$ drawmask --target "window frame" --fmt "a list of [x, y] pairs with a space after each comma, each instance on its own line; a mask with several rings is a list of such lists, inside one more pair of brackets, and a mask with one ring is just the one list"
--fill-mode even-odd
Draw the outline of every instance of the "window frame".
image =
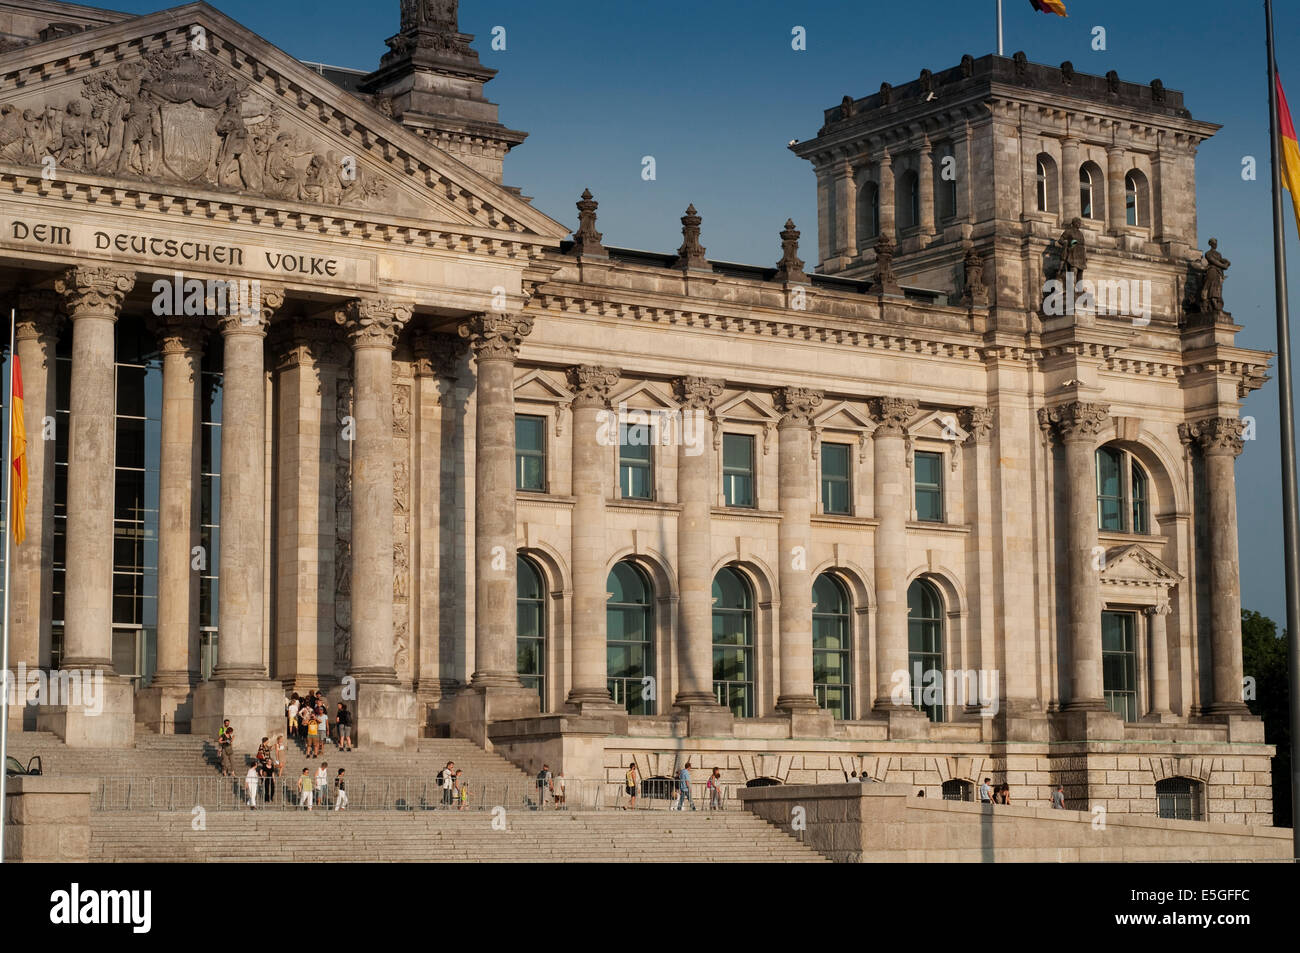
[[[531, 687], [526, 679], [536, 679], [541, 711], [547, 711], [546, 695], [547, 681], [547, 640], [548, 629], [547, 606], [547, 583], [545, 574], [538, 564], [521, 553], [516, 553], [516, 672], [524, 687]], [[538, 673], [527, 673], [519, 670], [523, 655], [519, 651], [519, 643], [525, 641], [537, 642]], [[520, 636], [519, 615], [521, 605], [525, 602], [535, 607], [538, 634], [534, 636]], [[520, 593], [521, 570], [525, 565], [537, 579], [539, 595], [525, 599]]]
[[[1148, 536], [1153, 535], [1153, 522], [1151, 508], [1152, 477], [1136, 454], [1124, 447], [1109, 443], [1097, 448], [1094, 454], [1095, 499], [1097, 511], [1098, 532]], [[1102, 494], [1101, 460], [1104, 455], [1116, 459], [1118, 495]], [[1118, 526], [1105, 524], [1103, 502], [1111, 504], [1117, 512]]]
[[[516, 492], [537, 493], [548, 493], [549, 482], [548, 478], [549, 436], [548, 417], [541, 414], [515, 413], [515, 437], [514, 441], [515, 461]], [[538, 422], [539, 428], [540, 450], [522, 450], [519, 441], [519, 425], [521, 420], [534, 420]], [[540, 459], [540, 487], [527, 487], [522, 485], [524, 473], [522, 461], [526, 458]]]
[[[1139, 716], [1139, 670], [1138, 647], [1139, 632], [1136, 611], [1124, 608], [1107, 608], [1102, 610], [1102, 685], [1103, 695], [1108, 709], [1121, 716], [1126, 723], [1137, 721]], [[1124, 649], [1106, 649], [1106, 617], [1122, 618], [1127, 621], [1128, 644]], [[1107, 658], [1113, 659], [1120, 658], [1122, 662], [1124, 679], [1128, 687], [1107, 688], [1107, 676], [1111, 667], [1107, 665]]]
[[[715, 574], [710, 587], [716, 586], [718, 578], [725, 572], [734, 576], [743, 594], [743, 607], [718, 607], [718, 596], [713, 596], [711, 615], [712, 683], [715, 700], [739, 718], [754, 717], [757, 705], [757, 686], [755, 633], [756, 627], [754, 591], [745, 575], [733, 566], [723, 566]], [[725, 652], [742, 649], [744, 680], [718, 679], [719, 651]], [[744, 643], [718, 643], [717, 638], [718, 614], [741, 619]], [[743, 690], [741, 711], [737, 712], [730, 703], [732, 686], [740, 686]]]
[[[946, 629], [946, 607], [942, 593], [935, 583], [924, 577], [918, 577], [909, 583], [907, 591], [908, 613], [908, 672], [913, 694], [912, 706], [927, 714], [932, 722], [939, 723], [947, 721], [948, 698], [943, 698], [938, 706], [926, 707], [923, 696], [920, 704], [914, 703], [918, 686], [914, 680], [917, 661], [922, 662], [921, 675], [935, 667], [943, 675], [946, 655], [945, 647]], [[924, 617], [912, 614], [911, 597], [913, 589], [919, 587], [920, 592], [929, 592], [938, 608], [934, 617]], [[934, 625], [934, 644], [938, 647], [931, 650], [913, 648], [913, 627], [918, 624]], [[926, 660], [937, 660], [937, 666], [924, 667]], [[941, 686], [946, 687], [946, 679], [941, 678]], [[922, 683], [920, 690], [925, 690]]]
[[[624, 448], [630, 446], [639, 447], [643, 445], [626, 443], [625, 437], [630, 422], [618, 422], [617, 472], [618, 498], [623, 499], [641, 501], [654, 501], [656, 497], [656, 455], [654, 451], [657, 434], [653, 423], [648, 422], [643, 425], [638, 423], [631, 426], [640, 427], [644, 426], [650, 438], [644, 446], [648, 458], [643, 461], [632, 460], [624, 461]], [[626, 491], [625, 478], [625, 468], [628, 473], [635, 469], [644, 469], [648, 489], [647, 496], [629, 495]]]
[[[607, 687], [613, 700], [618, 704], [621, 694], [623, 707], [631, 715], [653, 715], [657, 713], [655, 696], [648, 699], [639, 698], [643, 677], [656, 678], [655, 658], [656, 598], [653, 578], [634, 562], [626, 559], [616, 563], [607, 576], [607, 589], [611, 594], [606, 603], [606, 657]], [[635, 646], [644, 651], [642, 678], [624, 675], [613, 675], [609, 660], [610, 646]], [[615, 602], [608, 582], [620, 567], [625, 567], [636, 576], [646, 596], [645, 603]], [[613, 610], [636, 611], [643, 617], [642, 629], [645, 636], [643, 640], [615, 639], [610, 637], [609, 613]], [[633, 685], [637, 692], [637, 700], [644, 710], [632, 711], [629, 705], [630, 689]]]
[[[822, 441], [819, 447], [819, 489], [822, 515], [852, 516], [854, 512], [853, 454], [851, 445], [832, 441]], [[836, 454], [842, 451], [844, 456], [844, 474], [842, 480], [838, 477], [826, 477], [826, 450], [833, 447]], [[844, 487], [845, 507], [843, 511], [830, 509], [828, 505], [827, 487], [831, 483], [838, 484], [842, 482]]]
[[[723, 505], [728, 508], [745, 509], [756, 509], [758, 505], [757, 464], [757, 439], [755, 434], [739, 432], [724, 432], [722, 436], [722, 449], [720, 461], [723, 497]], [[744, 440], [748, 442], [749, 456], [747, 475], [749, 482], [749, 501], [745, 503], [733, 502], [731, 481], [743, 472], [727, 464], [727, 445], [729, 440]]]
[[[917, 522], [942, 524], [947, 522], [944, 464], [945, 453], [936, 450], [913, 450], [912, 461], [912, 480], [913, 484], [912, 507]], [[938, 484], [921, 484], [918, 477], [919, 472], [918, 459], [923, 456], [936, 458], [938, 478]], [[918, 503], [922, 489], [937, 494], [939, 518], [922, 517]]]
[[[853, 716], [853, 604], [848, 587], [831, 572], [820, 573], [813, 581], [811, 613], [812, 617], [812, 647], [814, 680], [813, 689], [819, 708], [833, 712], [835, 720], [851, 720]], [[840, 671], [844, 674], [845, 681], [837, 683], [816, 681], [817, 662], [819, 656], [837, 655], [841, 657]], [[824, 621], [832, 620], [839, 629], [840, 649], [818, 648], [818, 616]], [[817, 587], [824, 577], [834, 588], [839, 598], [837, 611], [819, 611], [816, 596]], [[838, 709], [829, 708], [826, 701], [828, 690], [833, 688], [842, 690], [842, 702]]]

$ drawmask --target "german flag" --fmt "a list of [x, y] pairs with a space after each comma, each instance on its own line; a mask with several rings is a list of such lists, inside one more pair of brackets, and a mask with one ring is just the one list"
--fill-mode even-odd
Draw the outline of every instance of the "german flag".
[[12, 398], [10, 407], [11, 427], [11, 451], [14, 469], [11, 478], [11, 521], [15, 544], [21, 544], [25, 539], [25, 512], [28, 495], [28, 469], [26, 436], [24, 419], [23, 386], [19, 357], [15, 352], [12, 356]]
[[1063, 0], [1030, 0], [1030, 4], [1036, 11], [1054, 14], [1063, 17], [1068, 17]]
[[1281, 177], [1284, 187], [1290, 192], [1297, 221], [1297, 227], [1300, 232], [1300, 143], [1289, 111], [1279, 76], [1275, 76], [1278, 112], [1281, 160]]

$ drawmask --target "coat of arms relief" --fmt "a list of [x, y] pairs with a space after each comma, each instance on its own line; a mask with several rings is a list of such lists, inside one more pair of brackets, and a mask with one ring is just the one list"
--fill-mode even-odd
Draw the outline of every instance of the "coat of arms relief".
[[37, 93], [0, 106], [0, 161], [42, 166], [52, 157], [57, 169], [176, 183], [327, 205], [362, 207], [378, 204], [388, 183], [368, 175], [355, 158], [331, 148], [322, 149], [285, 128], [283, 111], [240, 79], [230, 76], [204, 54], [191, 52], [160, 52], [122, 63], [83, 79], [81, 93], [67, 100], [51, 101]]

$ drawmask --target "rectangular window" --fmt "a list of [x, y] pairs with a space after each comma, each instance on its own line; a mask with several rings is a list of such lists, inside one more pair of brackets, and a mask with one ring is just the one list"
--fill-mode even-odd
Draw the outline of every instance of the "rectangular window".
[[1128, 722], [1137, 721], [1137, 676], [1135, 631], [1136, 627], [1135, 614], [1130, 612], [1108, 612], [1102, 612], [1103, 688], [1106, 702], [1108, 707]]
[[620, 496], [625, 499], [653, 500], [653, 432], [650, 427], [619, 423], [619, 474]]
[[1098, 528], [1104, 531], [1122, 532], [1124, 528], [1123, 523], [1123, 502], [1121, 480], [1120, 455], [1111, 449], [1103, 448], [1096, 453]]
[[852, 510], [851, 500], [850, 459], [850, 447], [842, 444], [821, 444], [821, 472], [823, 512], [827, 514], [840, 515], [850, 515]]
[[754, 507], [754, 439], [753, 435], [733, 434], [723, 434], [723, 473], [725, 505], [731, 507]]
[[515, 435], [516, 457], [517, 489], [521, 491], [545, 492], [545, 418], [537, 416], [515, 415], [516, 431]]
[[942, 467], [943, 455], [935, 452], [915, 452], [914, 457], [915, 483], [915, 503], [918, 521], [943, 522], [944, 518], [943, 505]]

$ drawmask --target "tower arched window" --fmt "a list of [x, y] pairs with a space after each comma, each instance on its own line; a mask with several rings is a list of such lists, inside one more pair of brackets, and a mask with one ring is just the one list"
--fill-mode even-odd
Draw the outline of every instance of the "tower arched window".
[[1150, 225], [1149, 204], [1149, 192], [1146, 177], [1141, 171], [1135, 169], [1128, 172], [1125, 178], [1126, 223], [1131, 226], [1145, 227]]
[[859, 210], [857, 219], [859, 244], [863, 245], [879, 236], [880, 229], [880, 215], [879, 188], [876, 182], [866, 182], [861, 189], [859, 199]]
[[851, 684], [852, 680], [850, 606], [848, 594], [842, 583], [829, 573], [822, 573], [815, 581], [812, 592], [813, 654], [813, 673], [814, 691], [819, 707], [832, 712], [835, 718], [843, 720], [851, 718]]
[[934, 163], [935, 185], [934, 191], [936, 200], [938, 217], [941, 221], [956, 217], [957, 188], [955, 160], [952, 144], [945, 143], [936, 148]]
[[1080, 204], [1080, 214], [1083, 219], [1100, 220], [1104, 219], [1103, 188], [1103, 178], [1099, 168], [1093, 163], [1084, 163], [1079, 172]]
[[920, 221], [919, 177], [915, 171], [909, 169], [901, 176], [899, 200], [901, 207], [897, 210], [902, 228], [908, 228], [918, 225]]
[[644, 680], [655, 677], [653, 642], [654, 620], [654, 596], [651, 582], [642, 570], [627, 561], [616, 564], [608, 576], [606, 589], [609, 594], [606, 612], [607, 654], [607, 684], [613, 701], [624, 705], [629, 714], [646, 715], [655, 713], [654, 692], [645, 692], [646, 686], [655, 684]]
[[738, 717], [752, 717], [754, 712], [754, 649], [753, 644], [754, 622], [753, 597], [748, 583], [737, 570], [724, 566], [715, 576], [712, 586], [713, 610], [713, 682], [716, 700]]
[[1131, 453], [1119, 447], [1109, 445], [1098, 449], [1096, 456], [1098, 527], [1101, 531], [1150, 534], [1150, 480], [1144, 468]]
[[1045, 153], [1040, 153], [1036, 160], [1036, 207], [1039, 212], [1048, 213], [1055, 213], [1058, 209], [1058, 181], [1056, 164], [1053, 158]]
[[909, 648], [908, 671], [911, 680], [914, 704], [936, 722], [944, 721], [944, 702], [942, 688], [944, 684], [943, 622], [943, 604], [937, 588], [927, 580], [917, 579], [909, 586], [907, 595]]
[[545, 607], [545, 594], [542, 574], [529, 559], [519, 556], [517, 562], [517, 669], [522, 683], [527, 687], [535, 689], [542, 700], [542, 707], [545, 711], [545, 642], [546, 630]]

